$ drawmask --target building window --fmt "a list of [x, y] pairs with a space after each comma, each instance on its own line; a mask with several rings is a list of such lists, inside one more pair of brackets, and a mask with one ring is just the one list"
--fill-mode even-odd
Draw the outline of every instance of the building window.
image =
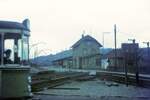
[[74, 66], [78, 65], [75, 63], [77, 63], [75, 58], [74, 61]]
[[89, 58], [87, 58], [86, 60], [87, 66], [89, 63]]
[[85, 60], [87, 59], [83, 58], [83, 65], [87, 64], [86, 63]]
[[99, 58], [96, 58], [96, 66], [98, 66], [102, 63], [101, 62]]
[[87, 49], [85, 47], [83, 50], [83, 55], [87, 55]]
[[91, 51], [92, 54], [96, 54], [97, 53], [96, 49], [92, 48]]
[[29, 40], [27, 39], [29, 38], [23, 35], [22, 38], [22, 43], [23, 41], [22, 46], [23, 50], [21, 51], [23, 52], [22, 55], [22, 63], [26, 65], [28, 64], [28, 58], [29, 54], [28, 56], [29, 52], [28, 47], [28, 42]]

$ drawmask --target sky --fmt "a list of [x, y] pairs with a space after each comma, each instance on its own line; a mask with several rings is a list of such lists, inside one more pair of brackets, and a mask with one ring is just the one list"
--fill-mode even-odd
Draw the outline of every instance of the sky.
[[[110, 48], [114, 48], [114, 38], [113, 27], [115, 23], [117, 26], [117, 47], [121, 47], [121, 43], [125, 42], [129, 42], [128, 39], [136, 39], [136, 43], [137, 41], [142, 48], [147, 46], [141, 42], [150, 41], [150, 0], [0, 0], [0, 20], [5, 20], [22, 22], [24, 19], [28, 18], [30, 21], [31, 30], [30, 45], [33, 46], [30, 51], [34, 52], [36, 50], [41, 55], [50, 54], [54, 54], [61, 51], [69, 49], [76, 41], [80, 39], [84, 31], [85, 31], [84, 35], [90, 35], [96, 39], [102, 44], [103, 41], [102, 36], [104, 33], [104, 47]], [[39, 44], [34, 47], [34, 44]]]

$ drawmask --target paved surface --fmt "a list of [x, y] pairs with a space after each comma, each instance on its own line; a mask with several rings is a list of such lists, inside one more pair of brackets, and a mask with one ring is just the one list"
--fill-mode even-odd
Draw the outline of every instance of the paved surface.
[[[126, 87], [126, 86], [122, 84], [118, 84], [118, 86], [110, 86], [108, 85], [112, 82], [107, 82], [101, 81], [97, 79], [96, 79], [92, 81], [86, 81], [80, 82], [74, 81], [67, 84], [65, 84], [61, 86], [55, 87], [57, 88], [45, 90], [37, 93], [36, 95], [43, 99], [40, 100], [48, 100], [48, 98], [52, 98], [52, 100], [150, 100], [150, 89], [146, 88], [141, 88], [133, 86], [130, 86]], [[44, 95], [44, 99], [43, 97]]]
[[44, 95], [36, 95], [36, 97], [31, 100], [150, 100], [150, 98], [145, 98], [147, 97], [143, 98], [145, 97], [119, 97], [115, 96], [117, 97], [108, 96], [96, 97], [92, 97], [78, 96], [58, 96]]

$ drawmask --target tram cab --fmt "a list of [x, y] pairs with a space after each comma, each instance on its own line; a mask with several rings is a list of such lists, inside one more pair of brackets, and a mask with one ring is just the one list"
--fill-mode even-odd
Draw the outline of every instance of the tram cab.
[[30, 24], [28, 19], [25, 19], [22, 23], [7, 21], [0, 21], [0, 99], [3, 98], [18, 98], [27, 97], [31, 96], [30, 77], [29, 73], [30, 69], [29, 64], [29, 44], [30, 28], [29, 24]]

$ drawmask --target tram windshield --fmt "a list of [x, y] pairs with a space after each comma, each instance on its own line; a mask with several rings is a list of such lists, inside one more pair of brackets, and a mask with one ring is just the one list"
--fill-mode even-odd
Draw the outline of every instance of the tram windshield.
[[4, 34], [0, 34], [0, 45], [1, 49], [0, 52], [1, 60], [0, 58], [1, 64], [7, 65], [5, 64], [19, 64], [28, 65], [28, 51], [29, 53], [28, 48], [28, 36], [23, 35], [19, 33], [2, 33]]

